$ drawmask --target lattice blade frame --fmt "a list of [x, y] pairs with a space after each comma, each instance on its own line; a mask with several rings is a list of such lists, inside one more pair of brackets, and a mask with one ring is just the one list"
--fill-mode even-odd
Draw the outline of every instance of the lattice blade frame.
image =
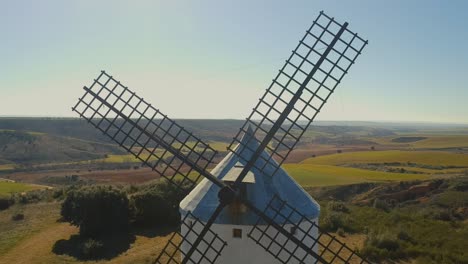
[[[255, 165], [261, 172], [267, 167], [275, 167], [273, 175], [276, 173], [329, 98], [367, 44], [367, 42], [347, 28], [347, 23], [343, 24], [338, 23], [332, 18], [321, 12], [277, 75], [233, 140], [228, 148], [241, 158], [246, 155], [235, 150], [238, 144], [244, 145], [241, 140], [243, 135], [252, 127], [256, 136], [260, 141], [276, 123], [281, 114], [287, 110], [288, 104], [292, 104], [293, 97], [299, 93], [300, 97], [293, 105], [290, 113], [273, 136], [271, 141], [265, 147], [271, 155], [269, 159], [261, 158], [261, 166]], [[248, 142], [243, 150], [255, 153], [256, 149], [248, 149]], [[314, 70], [315, 74], [311, 75]]]
[[[205, 226], [199, 219], [189, 212], [182, 221], [181, 226], [181, 231], [174, 233], [154, 263], [159, 264], [182, 264], [182, 258], [188, 251]], [[187, 261], [186, 263], [195, 264], [201, 263], [208, 264], [215, 263], [223, 250], [228, 244], [210, 229], [203, 237], [200, 243], [196, 248], [195, 251]]]
[[207, 167], [211, 164], [217, 152], [207, 144], [168, 117], [104, 71], [102, 71], [98, 77], [89, 88], [84, 87], [85, 92], [78, 102], [72, 109], [87, 121], [133, 155], [144, 164], [148, 166], [171, 182], [181, 188], [190, 189], [196, 185], [200, 178], [200, 172], [206, 171]]
[[[268, 252], [274, 256], [282, 263], [362, 263], [371, 264], [356, 252], [340, 241], [334, 236], [322, 230], [317, 223], [313, 221], [291, 206], [277, 196], [273, 196], [263, 213], [268, 216], [277, 224], [282, 228], [287, 230], [289, 234], [285, 235], [272, 225], [267, 224], [259, 217], [257, 222], [247, 235]], [[317, 255], [314, 256], [307, 252], [290, 238], [293, 236], [309, 249], [311, 249]]]

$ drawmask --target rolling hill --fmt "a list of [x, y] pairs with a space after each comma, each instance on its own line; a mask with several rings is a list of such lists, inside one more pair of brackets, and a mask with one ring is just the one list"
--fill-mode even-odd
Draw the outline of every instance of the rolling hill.
[[35, 132], [29, 132], [10, 130], [0, 130], [0, 156], [1, 164], [5, 165], [10, 164], [18, 165], [46, 163], [59, 163], [104, 158], [106, 154], [123, 154], [124, 152], [117, 146], [105, 143], [100, 143], [73, 138], [70, 138]]

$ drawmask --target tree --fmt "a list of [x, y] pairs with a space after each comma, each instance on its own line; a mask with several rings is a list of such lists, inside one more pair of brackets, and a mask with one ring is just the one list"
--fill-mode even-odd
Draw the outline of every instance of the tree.
[[0, 211], [3, 210], [7, 209], [11, 206], [13, 202], [11, 198], [9, 197], [0, 196]]
[[188, 187], [183, 185], [181, 189], [166, 181], [155, 184], [152, 184], [145, 187], [141, 190], [130, 197], [130, 201], [134, 214], [135, 225], [144, 226], [161, 226], [159, 225], [170, 226], [177, 225], [180, 221], [180, 217], [178, 209], [181, 201], [189, 191]]
[[127, 230], [129, 222], [129, 202], [125, 193], [120, 190], [110, 186], [95, 186], [93, 187], [84, 187], [70, 191], [67, 196], [62, 205], [61, 214], [64, 219], [74, 225], [79, 227], [81, 235], [89, 237], [95, 237], [117, 231]]

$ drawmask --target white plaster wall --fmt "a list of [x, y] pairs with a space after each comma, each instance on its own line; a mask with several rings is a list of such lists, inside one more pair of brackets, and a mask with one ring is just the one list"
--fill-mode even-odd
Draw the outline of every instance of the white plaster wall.
[[[253, 226], [229, 225], [225, 225], [213, 224], [211, 230], [219, 235], [228, 244], [221, 253], [216, 263], [229, 264], [277, 264], [282, 263], [264, 249], [261, 245], [257, 245], [254, 240], [247, 236]], [[305, 252], [301, 249], [296, 249], [295, 243], [289, 242], [285, 247], [296, 256], [301, 259], [305, 256]], [[289, 259], [288, 263], [314, 263], [314, 260], [310, 255], [301, 262], [294, 258]], [[200, 260], [201, 254], [197, 252], [192, 255], [192, 260], [203, 264], [212, 262], [204, 260]], [[242, 229], [242, 238], [233, 238], [233, 228]], [[280, 234], [274, 239], [282, 245], [287, 238]], [[302, 230], [309, 230], [310, 226], [309, 222], [304, 222], [299, 225]], [[278, 256], [285, 261], [289, 258], [290, 254], [283, 251]], [[190, 249], [190, 244], [186, 242], [182, 244], [182, 252], [186, 252]], [[271, 226], [267, 232], [272, 238], [278, 233]], [[302, 242], [311, 247], [314, 245], [314, 240], [307, 238]], [[209, 250], [205, 255], [211, 260], [214, 259], [215, 253]], [[309, 234], [314, 237], [318, 237], [318, 232], [317, 228], [313, 228]], [[187, 240], [193, 243], [196, 238], [195, 234], [188, 234]], [[295, 236], [301, 240], [306, 236], [298, 230]], [[207, 248], [206, 244], [201, 244], [198, 248], [199, 251], [205, 252]], [[188, 227], [182, 226], [181, 234], [184, 235], [187, 233]], [[198, 232], [202, 230], [202, 225], [195, 225], [193, 228]], [[281, 249], [275, 245], [270, 248], [275, 252]], [[211, 241], [213, 237], [208, 233], [206, 240]], [[270, 238], [264, 238], [263, 242], [271, 242]], [[285, 225], [286, 230], [290, 231], [291, 225]], [[316, 244], [314, 250], [316, 253], [318, 248]], [[214, 248], [219, 248], [219, 243]], [[318, 221], [316, 219], [311, 221]]]

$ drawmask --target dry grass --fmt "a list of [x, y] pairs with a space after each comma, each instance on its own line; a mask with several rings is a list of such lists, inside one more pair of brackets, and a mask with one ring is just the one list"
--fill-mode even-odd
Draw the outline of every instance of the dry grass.
[[[57, 241], [70, 239], [70, 237], [78, 233], [78, 229], [66, 223], [57, 222], [59, 215], [59, 203], [41, 203], [27, 205], [20, 208], [16, 207], [0, 212], [0, 251], [0, 264], [21, 263], [27, 264], [44, 263], [56, 264], [63, 263], [113, 263], [117, 264], [132, 263], [150, 263], [157, 257], [171, 235], [159, 235], [148, 232], [137, 233], [135, 237], [135, 241], [131, 244], [129, 249], [114, 258], [107, 260], [86, 261], [80, 260], [68, 255], [58, 255], [53, 252], [53, 248]], [[19, 210], [25, 214], [25, 220], [21, 221], [11, 221], [11, 215]]]
[[[324, 251], [320, 246], [319, 249], [319, 254], [323, 254], [322, 256], [325, 260], [330, 261], [336, 257], [332, 252], [341, 252], [340, 257], [346, 259], [351, 256], [348, 263], [353, 264], [357, 264], [361, 263], [362, 259], [356, 255], [352, 255], [352, 252], [347, 249], [343, 248], [339, 243], [334, 242], [330, 242], [330, 238], [326, 236], [321, 236], [320, 243], [327, 245], [330, 243], [329, 250]], [[334, 233], [331, 233], [331, 235], [336, 237], [336, 239], [343, 243], [345, 243], [347, 247], [351, 250], [362, 249], [366, 240], [367, 236], [362, 234], [348, 234], [344, 237], [341, 237]], [[341, 262], [338, 259], [337, 262]]]
[[[33, 236], [44, 229], [56, 223], [59, 213], [59, 203], [37, 203], [39, 204], [21, 205], [16, 205], [6, 210], [0, 212], [0, 256], [6, 253], [23, 241]], [[24, 220], [18, 221], [12, 221], [11, 217], [18, 213], [24, 214]]]

